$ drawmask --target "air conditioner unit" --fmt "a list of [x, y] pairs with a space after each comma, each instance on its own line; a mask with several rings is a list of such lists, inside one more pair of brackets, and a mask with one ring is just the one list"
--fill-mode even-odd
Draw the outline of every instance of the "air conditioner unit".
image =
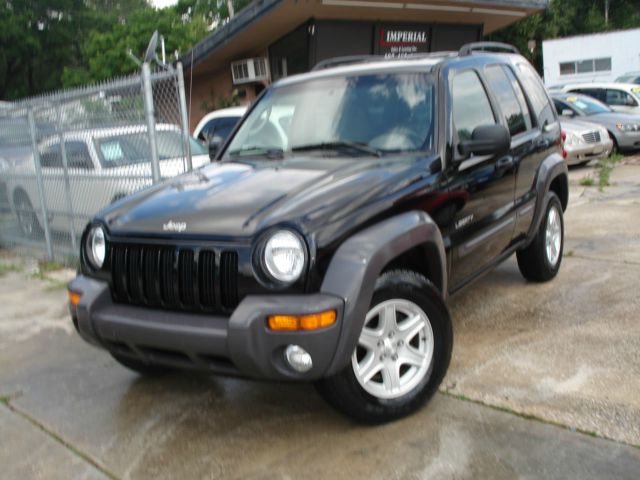
[[261, 81], [269, 81], [269, 71], [267, 57], [260, 57], [258, 58], [250, 58], [232, 62], [231, 67], [233, 80], [233, 84], [242, 84]]

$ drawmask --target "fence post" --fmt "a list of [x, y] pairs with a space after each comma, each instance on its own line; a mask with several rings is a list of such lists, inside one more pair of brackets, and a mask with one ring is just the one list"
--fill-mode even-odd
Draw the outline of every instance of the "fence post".
[[64, 132], [62, 126], [63, 122], [62, 115], [62, 111], [59, 104], [57, 107], [57, 116], [58, 120], [57, 125], [58, 134], [61, 150], [65, 189], [65, 200], [67, 212], [69, 216], [69, 224], [71, 239], [72, 250], [75, 254], [78, 252], [77, 248], [74, 221], [75, 221], [71, 195], [71, 189], [68, 168], [68, 160], [65, 141], [64, 140]]
[[142, 73], [143, 95], [145, 114], [148, 131], [150, 151], [153, 182], [154, 184], [160, 182], [160, 170], [155, 125], [155, 121], [153, 99], [153, 95], [151, 79], [151, 75], [149, 63], [145, 62], [142, 66]]
[[189, 125], [188, 114], [186, 104], [186, 98], [183, 67], [181, 62], [177, 62], [178, 88], [179, 98], [178, 98], [180, 110], [182, 127], [184, 145], [184, 149], [186, 157], [188, 172], [193, 169], [191, 152], [190, 147], [190, 142]]
[[36, 175], [37, 184], [40, 200], [40, 205], [43, 219], [43, 223], [45, 238], [48, 259], [52, 261], [54, 257], [53, 252], [53, 247], [50, 234], [46, 206], [40, 159], [37, 144], [36, 130], [33, 109], [29, 107], [28, 114], [28, 119], [33, 155], [34, 164]]

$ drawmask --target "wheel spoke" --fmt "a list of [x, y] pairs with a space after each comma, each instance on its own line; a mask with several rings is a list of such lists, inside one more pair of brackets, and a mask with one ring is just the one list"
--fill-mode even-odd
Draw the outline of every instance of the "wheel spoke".
[[397, 362], [386, 364], [382, 370], [383, 383], [387, 391], [392, 392], [398, 390], [400, 386], [399, 363]]
[[382, 329], [385, 334], [391, 331], [396, 329], [396, 309], [393, 303], [386, 305], [380, 315], [380, 319], [382, 324]]
[[369, 350], [374, 350], [377, 346], [378, 342], [382, 336], [380, 332], [365, 327], [362, 331], [359, 338], [359, 345]]
[[422, 366], [425, 359], [425, 354], [421, 353], [411, 346], [407, 345], [399, 354], [399, 364], [406, 364], [418, 367]]
[[363, 383], [367, 383], [373, 376], [383, 369], [383, 365], [374, 354], [375, 353], [369, 352], [362, 361], [362, 362], [358, 364], [358, 368], [357, 375], [359, 376]]
[[400, 326], [399, 336], [408, 344], [413, 338], [417, 334], [423, 329], [425, 325], [425, 321], [421, 315], [417, 314], [410, 317], [403, 322]]

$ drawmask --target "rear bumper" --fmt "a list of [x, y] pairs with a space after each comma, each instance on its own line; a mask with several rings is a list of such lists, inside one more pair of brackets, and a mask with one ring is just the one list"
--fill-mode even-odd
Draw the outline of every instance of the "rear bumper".
[[[334, 359], [344, 312], [344, 301], [339, 297], [328, 294], [247, 296], [229, 317], [158, 310], [113, 303], [107, 282], [80, 275], [69, 284], [69, 289], [82, 295], [77, 307], [70, 306], [75, 327], [84, 340], [117, 354], [135, 358], [152, 363], [209, 371], [225, 374], [277, 380], [314, 380], [323, 377]], [[310, 314], [331, 309], [337, 311], [336, 323], [321, 330], [297, 332], [276, 332], [267, 329], [266, 316], [273, 314]], [[299, 373], [286, 364], [283, 352], [289, 343], [299, 345], [311, 354], [313, 366], [307, 373]]]

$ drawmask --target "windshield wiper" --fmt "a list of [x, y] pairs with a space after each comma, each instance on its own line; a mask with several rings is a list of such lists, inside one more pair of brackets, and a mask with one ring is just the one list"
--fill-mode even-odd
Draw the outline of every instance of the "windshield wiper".
[[301, 151], [324, 150], [335, 150], [352, 149], [361, 152], [380, 157], [382, 154], [381, 150], [375, 148], [370, 146], [365, 143], [344, 141], [337, 141], [333, 142], [325, 142], [321, 143], [297, 146], [290, 149], [293, 151]]
[[284, 152], [281, 148], [275, 147], [252, 146], [248, 146], [237, 150], [230, 151], [228, 152], [230, 156], [247, 156], [251, 155], [258, 156], [263, 156], [272, 159], [280, 159], [284, 157]]

